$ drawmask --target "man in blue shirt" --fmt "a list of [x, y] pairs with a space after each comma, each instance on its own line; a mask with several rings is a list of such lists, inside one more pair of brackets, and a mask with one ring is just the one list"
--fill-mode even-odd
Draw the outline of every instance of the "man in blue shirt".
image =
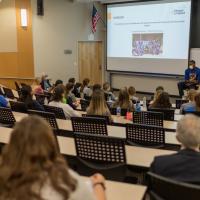
[[8, 105], [8, 101], [3, 97], [5, 96], [0, 95], [0, 107], [8, 107], [9, 103]]
[[182, 81], [178, 83], [178, 87], [180, 96], [182, 97], [184, 94], [184, 92], [182, 92], [186, 89], [198, 89], [198, 87], [197, 87], [200, 83], [200, 70], [197, 66], [196, 68], [196, 62], [194, 60], [190, 60], [189, 62], [189, 66], [188, 69], [185, 70], [185, 81]]

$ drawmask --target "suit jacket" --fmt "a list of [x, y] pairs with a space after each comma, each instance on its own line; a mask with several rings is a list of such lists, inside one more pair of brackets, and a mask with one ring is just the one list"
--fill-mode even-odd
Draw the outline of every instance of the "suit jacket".
[[165, 177], [174, 179], [180, 181], [197, 184], [200, 184], [200, 153], [193, 150], [187, 149], [183, 149], [185, 150], [180, 150], [178, 153], [170, 155], [162, 156], [155, 157], [155, 158], [151, 165], [150, 171], [151, 171], [157, 174]]

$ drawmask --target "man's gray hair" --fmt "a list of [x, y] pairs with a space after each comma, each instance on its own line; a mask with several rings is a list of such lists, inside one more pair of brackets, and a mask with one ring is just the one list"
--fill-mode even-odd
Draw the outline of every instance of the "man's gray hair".
[[197, 148], [200, 144], [200, 117], [194, 116], [196, 115], [189, 114], [185, 116], [178, 122], [177, 127], [177, 139], [178, 139], [180, 143], [182, 143], [185, 148]]

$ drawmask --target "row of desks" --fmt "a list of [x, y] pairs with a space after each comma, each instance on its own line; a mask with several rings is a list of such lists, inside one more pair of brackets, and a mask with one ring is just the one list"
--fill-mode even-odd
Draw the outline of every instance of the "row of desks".
[[[170, 144], [177, 145], [181, 144], [177, 141], [176, 137], [176, 133], [174, 132], [176, 128], [177, 122], [173, 121], [164, 121], [164, 124], [165, 128], [172, 130], [173, 132], [169, 131], [171, 132], [166, 131], [165, 134], [165, 143]], [[109, 125], [107, 126], [108, 130], [108, 135], [113, 137], [126, 138], [126, 129], [125, 127], [115, 126], [111, 126]], [[57, 119], [58, 126], [60, 130], [72, 131], [72, 125], [71, 120], [67, 120]], [[114, 116], [114, 122], [119, 123], [125, 124], [126, 123], [132, 123], [132, 122], [121, 117]], [[15, 112], [13, 112], [16, 121], [20, 121], [22, 118], [27, 116], [27, 114]]]

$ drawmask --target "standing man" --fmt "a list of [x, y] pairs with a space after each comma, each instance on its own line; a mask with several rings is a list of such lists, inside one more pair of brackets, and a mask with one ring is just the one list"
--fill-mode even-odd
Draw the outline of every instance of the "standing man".
[[198, 85], [200, 84], [200, 70], [197, 66], [196, 68], [196, 62], [194, 60], [190, 60], [189, 62], [189, 66], [188, 69], [185, 70], [185, 81], [182, 81], [178, 83], [178, 87], [180, 96], [182, 97], [184, 94], [183, 90], [184, 91], [186, 89], [198, 89]]

